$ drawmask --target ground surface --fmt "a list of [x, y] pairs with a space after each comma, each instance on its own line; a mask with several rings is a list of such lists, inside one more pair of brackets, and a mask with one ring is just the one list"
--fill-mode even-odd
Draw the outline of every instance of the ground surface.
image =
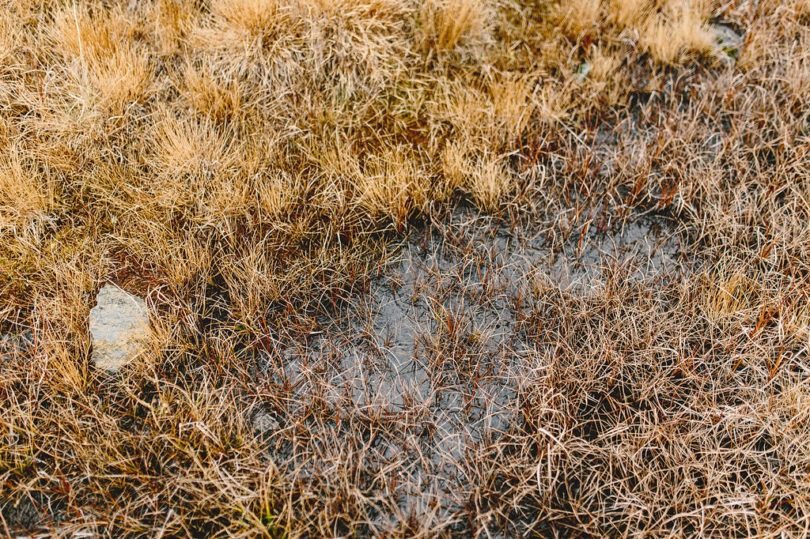
[[[372, 0], [0, 1], [0, 527], [7, 534], [145, 536], [512, 536], [645, 535], [800, 536], [810, 528], [810, 140], [810, 5], [806, 1], [568, 0]], [[145, 354], [113, 376], [93, 367], [87, 316], [105, 282], [146, 298], [154, 336]]]

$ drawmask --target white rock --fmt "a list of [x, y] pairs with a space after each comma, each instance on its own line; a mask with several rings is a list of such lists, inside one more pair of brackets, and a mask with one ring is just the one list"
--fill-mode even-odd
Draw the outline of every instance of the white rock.
[[727, 65], [733, 65], [739, 55], [744, 44], [744, 37], [736, 32], [730, 26], [722, 24], [716, 24], [708, 27], [713, 34], [715, 56], [723, 63]]
[[115, 286], [107, 284], [101, 289], [96, 297], [97, 305], [91, 309], [89, 317], [89, 327], [93, 345], [92, 359], [98, 368], [110, 372], [117, 372], [120, 368], [129, 363], [145, 350], [150, 332], [148, 313], [144, 300], [128, 293]]

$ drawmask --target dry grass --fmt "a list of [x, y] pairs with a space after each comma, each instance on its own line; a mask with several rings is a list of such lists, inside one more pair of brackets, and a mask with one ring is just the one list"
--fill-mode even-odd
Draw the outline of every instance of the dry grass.
[[[176, 536], [695, 535], [802, 536], [810, 526], [810, 387], [807, 376], [810, 341], [810, 113], [810, 7], [803, 1], [547, 0], [152, 0], [0, 1], [0, 533]], [[389, 352], [373, 324], [356, 325], [404, 234], [410, 231], [450, 248], [458, 267], [439, 264], [413, 294], [431, 306], [413, 361], [420, 361], [436, 394], [460, 396], [462, 422], [487, 421], [495, 404], [507, 421], [446, 436], [441, 398], [400, 390], [396, 410], [384, 407], [359, 378], [340, 380], [345, 353], [359, 342]], [[631, 269], [605, 259], [604, 280], [589, 294], [564, 286], [540, 266], [516, 273], [498, 257], [495, 235], [478, 244], [469, 239], [480, 220], [452, 224], [454, 206], [485, 214], [512, 234], [532, 229], [553, 252], [582, 246], [593, 230], [616, 230], [641, 214], [664, 216], [683, 239], [689, 269], [639, 280], [627, 278]], [[105, 281], [146, 297], [156, 334], [149, 352], [114, 380], [101, 376], [89, 361], [88, 311]], [[715, 44], [714, 26], [720, 22], [743, 35], [743, 46], [730, 61]], [[506, 365], [507, 400], [480, 394]], [[481, 311], [503, 313], [507, 326], [481, 323]], [[435, 486], [455, 473], [450, 493]], [[269, 433], [255, 428], [258, 417], [272, 425]]]

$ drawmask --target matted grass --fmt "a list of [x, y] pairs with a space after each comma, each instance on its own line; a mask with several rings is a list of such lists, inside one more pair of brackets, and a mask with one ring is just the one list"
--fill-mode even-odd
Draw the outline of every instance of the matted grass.
[[[216, 0], [204, 1], [0, 0], [0, 529], [2, 533], [179, 536], [804, 535], [810, 527], [810, 155], [810, 5], [807, 1], [569, 0]], [[155, 335], [148, 352], [114, 379], [99, 374], [91, 364], [87, 318], [95, 293], [107, 281], [146, 298]], [[419, 365], [416, 387], [389, 382], [373, 360], [403, 353], [395, 330], [375, 323], [383, 288], [419, 313], [399, 364]], [[644, 231], [654, 221], [677, 247], [666, 265], [649, 249], [631, 261], [611, 251], [612, 238]], [[587, 290], [561, 277], [559, 259], [590, 264]], [[428, 267], [403, 278], [398, 261], [409, 252]], [[518, 263], [505, 243], [527, 240], [536, 253]]]

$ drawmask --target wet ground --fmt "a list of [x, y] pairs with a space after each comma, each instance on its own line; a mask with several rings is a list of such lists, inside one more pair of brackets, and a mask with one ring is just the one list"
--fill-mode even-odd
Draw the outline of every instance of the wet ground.
[[12, 357], [14, 355], [26, 353], [33, 345], [34, 341], [32, 332], [26, 331], [20, 334], [0, 334], [0, 360], [6, 358]]
[[[662, 217], [641, 216], [603, 232], [594, 224], [569, 228], [563, 241], [557, 229], [534, 227], [529, 223], [512, 228], [470, 210], [457, 211], [449, 225], [436, 226], [412, 233], [366, 295], [334, 320], [325, 320], [319, 332], [306, 342], [288, 344], [265, 358], [266, 374], [274, 386], [287, 388], [291, 405], [288, 413], [305, 415], [315, 402], [334, 411], [335, 423], [324, 427], [331, 435], [357, 438], [357, 424], [366, 424], [371, 431], [363, 455], [363, 466], [374, 474], [396, 474], [395, 490], [401, 511], [450, 513], [465, 501], [456, 497], [465, 481], [468, 451], [480, 442], [497, 438], [513, 421], [520, 381], [525, 378], [530, 348], [520, 323], [538, 287], [554, 287], [567, 293], [588, 294], [597, 293], [607, 280], [663, 282], [683, 270], [681, 238]], [[314, 473], [336, 455], [321, 455], [313, 445], [282, 444], [292, 455], [290, 473], [302, 479]], [[266, 418], [279, 426], [284, 437], [284, 418]]]
[[[369, 514], [369, 529], [381, 531], [405, 515], [428, 515], [441, 522], [452, 521], [455, 510], [463, 506], [476, 446], [497, 440], [516, 419], [521, 385], [529, 378], [533, 349], [522, 323], [539, 288], [549, 288], [577, 295], [598, 294], [611, 280], [636, 281], [645, 286], [659, 286], [682, 273], [686, 266], [681, 236], [663, 217], [635, 216], [622, 223], [591, 219], [570, 226], [564, 216], [550, 225], [533, 225], [531, 218], [510, 226], [468, 208], [454, 212], [448, 223], [437, 224], [413, 231], [398, 247], [367, 293], [330, 320], [322, 320], [318, 331], [304, 339], [280, 338], [281, 346], [263, 356], [263, 379], [286, 395], [287, 410], [263, 410], [253, 415], [254, 426], [276, 440], [274, 447], [292, 480], [309, 481], [330, 467], [341, 466], [367, 477], [357, 481], [358, 490], [396, 500], [398, 516], [382, 500], [376, 514]], [[0, 359], [24, 352], [33, 343], [31, 333], [0, 336]], [[31, 526], [31, 515], [21, 508], [8, 508], [6, 519]]]

